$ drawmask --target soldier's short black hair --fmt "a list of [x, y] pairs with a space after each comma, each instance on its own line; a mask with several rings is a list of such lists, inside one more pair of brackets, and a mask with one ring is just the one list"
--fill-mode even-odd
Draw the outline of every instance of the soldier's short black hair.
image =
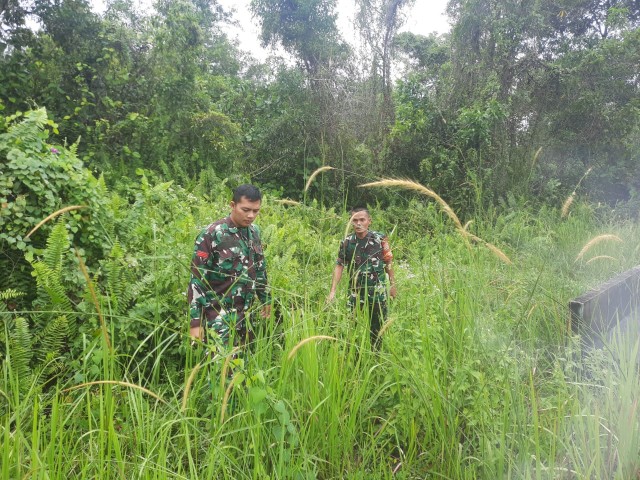
[[368, 208], [360, 206], [359, 207], [355, 207], [351, 209], [350, 214], [352, 216], [360, 212], [365, 212], [369, 218], [371, 215]]
[[249, 201], [253, 202], [257, 201], [261, 201], [262, 195], [259, 189], [255, 186], [251, 184], [242, 184], [234, 190], [232, 199], [235, 204], [241, 201], [242, 197], [246, 197]]

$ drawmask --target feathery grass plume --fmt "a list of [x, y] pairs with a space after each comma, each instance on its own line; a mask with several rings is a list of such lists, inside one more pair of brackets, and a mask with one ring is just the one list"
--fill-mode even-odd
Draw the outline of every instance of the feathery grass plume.
[[563, 204], [561, 210], [561, 218], [565, 218], [568, 215], [570, 207], [575, 199], [576, 191], [574, 190], [566, 199]]
[[57, 216], [72, 210], [83, 209], [88, 207], [84, 205], [72, 205], [74, 206], [69, 206], [61, 209], [49, 215], [44, 219], [37, 224], [24, 238], [26, 240], [34, 233], [44, 224], [48, 221], [56, 217]]
[[592, 170], [593, 167], [589, 167], [586, 171], [582, 176], [576, 185], [573, 191], [567, 198], [563, 204], [561, 211], [561, 218], [565, 218], [568, 214], [571, 206], [575, 199], [577, 189], [579, 188], [582, 182]]
[[485, 247], [487, 248], [495, 254], [500, 260], [509, 265], [513, 263], [508, 256], [497, 247], [494, 245], [490, 243], [486, 242], [484, 242]]
[[533, 170], [541, 152], [543, 148], [544, 147], [539, 147], [535, 153], [532, 160], [531, 169]]
[[382, 337], [383, 335], [390, 326], [395, 322], [396, 318], [395, 317], [390, 319], [386, 322], [384, 324], [378, 333], [378, 337]]
[[587, 261], [584, 263], [588, 265], [597, 260], [602, 260], [606, 259], [615, 261], [617, 258], [607, 255], [598, 255], [600, 256], [595, 256], [591, 258]]
[[623, 243], [623, 240], [615, 234], [602, 234], [595, 237], [585, 244], [577, 256], [575, 260], [576, 262], [581, 259], [588, 250], [594, 246], [604, 241], [614, 241], [619, 243]]
[[348, 222], [346, 223], [345, 230], [343, 237], [343, 238], [347, 236], [348, 235], [352, 225], [353, 218], [356, 214], [355, 212], [350, 218]]
[[106, 384], [122, 386], [139, 390], [149, 395], [163, 403], [167, 405], [169, 403], [152, 391], [146, 388], [139, 385], [127, 382], [122, 381], [108, 380], [103, 380], [97, 381], [88, 382], [77, 385], [61, 390], [61, 392], [68, 392], [82, 388], [88, 386]]
[[185, 411], [189, 393], [190, 393], [191, 386], [195, 378], [197, 373], [203, 365], [199, 362], [193, 369], [185, 385], [181, 410], [183, 412]]
[[329, 170], [333, 170], [334, 168], [335, 167], [328, 166], [324, 166], [319, 168], [312, 173], [307, 181], [306, 186], [305, 184], [304, 192], [306, 192], [315, 178], [321, 173]]
[[435, 200], [459, 229], [464, 229], [458, 217], [453, 210], [437, 193], [417, 182], [411, 180], [393, 179], [383, 179], [381, 180], [360, 185], [358, 186], [363, 188], [378, 187], [398, 187], [410, 190], [416, 191]]
[[473, 220], [470, 220], [466, 222], [462, 229], [463, 230], [466, 232], [471, 224], [472, 222], [473, 224]]
[[469, 238], [475, 242], [483, 245], [487, 248], [503, 262], [509, 265], [513, 264], [509, 257], [496, 246], [467, 231], [466, 229], [462, 228], [457, 231], [465, 238]]
[[334, 337], [323, 335], [315, 335], [317, 336], [312, 336], [302, 340], [297, 344], [294, 347], [290, 352], [287, 358], [290, 360], [294, 357], [297, 351], [303, 346], [308, 343], [312, 341], [321, 340], [338, 340]]
[[224, 422], [224, 419], [227, 405], [228, 403], [229, 397], [234, 386], [242, 377], [240, 376], [233, 377], [226, 390], [223, 399], [222, 406], [221, 404], [220, 422], [221, 426]]
[[[527, 320], [529, 320], [533, 313], [536, 309], [538, 306], [538, 304], [533, 304], [533, 305], [530, 309], [526, 316]], [[507, 303], [506, 301], [505, 303]]]
[[221, 374], [221, 389], [224, 388], [224, 384], [227, 377], [227, 372], [229, 368], [229, 365], [235, 354], [240, 350], [240, 346], [235, 346], [229, 353], [226, 357], [223, 366]]
[[576, 186], [575, 191], [580, 186], [582, 182], [592, 170], [593, 168], [594, 167], [589, 167], [580, 179]]
[[300, 202], [295, 201], [290, 199], [276, 199], [275, 202], [284, 205], [295, 206], [300, 205]]

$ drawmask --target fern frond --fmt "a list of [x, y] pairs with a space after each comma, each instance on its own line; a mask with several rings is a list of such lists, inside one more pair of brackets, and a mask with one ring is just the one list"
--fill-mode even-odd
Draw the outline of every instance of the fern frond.
[[121, 314], [128, 304], [132, 297], [132, 291], [130, 287], [135, 281], [131, 270], [126, 267], [125, 260], [125, 253], [117, 239], [112, 248], [108, 258], [103, 264], [106, 275], [108, 293], [110, 300], [112, 313]]
[[8, 289], [0, 291], [0, 300], [4, 301], [24, 296], [24, 292], [21, 292], [15, 289]]
[[60, 356], [50, 352], [42, 360], [38, 367], [39, 371], [38, 380], [38, 387], [43, 383], [48, 383], [53, 381], [54, 377], [59, 376], [67, 370], [67, 365]]
[[62, 354], [66, 347], [69, 331], [68, 319], [65, 315], [56, 317], [51, 321], [47, 323], [43, 330], [39, 332], [34, 343], [37, 345], [37, 358], [43, 362], [46, 362], [48, 358], [57, 358]]
[[39, 292], [40, 296], [43, 300], [44, 305], [42, 307], [57, 311], [68, 312], [72, 312], [72, 306], [71, 301], [67, 295], [65, 288], [62, 283], [61, 274], [60, 270], [52, 270], [49, 266], [42, 262], [36, 262], [33, 266]]
[[9, 338], [6, 355], [6, 360], [13, 377], [19, 379], [23, 379], [29, 377], [32, 373], [30, 365], [33, 355], [32, 338], [28, 323], [26, 319], [20, 317], [15, 319], [14, 327], [9, 332]]
[[43, 255], [43, 261], [49, 268], [55, 271], [60, 272], [62, 268], [63, 253], [70, 248], [70, 244], [66, 228], [62, 217], [53, 228], [47, 240], [47, 247]]
[[35, 146], [37, 150], [43, 147], [46, 136], [43, 132], [43, 128], [47, 123], [47, 113], [45, 108], [40, 108], [36, 110], [32, 110], [24, 114], [17, 123], [10, 125], [6, 133], [0, 135], [0, 145], [5, 144], [9, 147], [13, 144], [19, 143], [29, 144]]

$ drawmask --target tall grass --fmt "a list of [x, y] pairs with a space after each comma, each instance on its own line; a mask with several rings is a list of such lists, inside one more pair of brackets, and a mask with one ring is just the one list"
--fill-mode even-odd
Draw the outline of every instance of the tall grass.
[[[45, 383], [17, 376], [11, 349], [4, 350], [0, 381], [1, 478], [227, 479], [556, 478], [634, 478], [639, 472], [637, 341], [619, 333], [606, 348], [581, 358], [580, 345], [567, 328], [567, 300], [617, 272], [639, 262], [632, 240], [640, 233], [636, 225], [606, 226], [624, 242], [600, 244], [602, 254], [615, 253], [618, 262], [573, 263], [583, 245], [601, 228], [577, 207], [573, 215], [560, 222], [557, 212], [523, 213], [491, 221], [475, 220], [474, 231], [510, 247], [514, 266], [507, 266], [485, 250], [469, 249], [440, 217], [430, 217], [432, 232], [400, 232], [393, 237], [399, 297], [391, 303], [380, 350], [371, 350], [365, 317], [346, 308], [344, 290], [334, 304], [324, 304], [338, 243], [348, 218], [330, 211], [290, 208], [267, 202], [259, 220], [265, 240], [270, 279], [277, 307], [271, 318], [257, 323], [255, 341], [240, 352], [230, 350], [211, 357], [204, 345], [189, 345], [186, 312], [162, 312], [183, 319], [184, 328], [176, 329], [171, 322], [158, 321], [154, 308], [145, 313], [148, 333], [133, 350], [115, 324], [123, 321], [95, 288], [105, 329], [83, 337], [84, 347], [74, 372]], [[177, 366], [166, 345], [180, 337], [181, 363]], [[393, 225], [395, 220], [374, 209], [372, 215], [379, 224]], [[203, 207], [198, 224], [204, 224], [212, 213]], [[163, 257], [159, 252], [154, 264], [163, 272]], [[174, 288], [183, 288], [184, 274]]]

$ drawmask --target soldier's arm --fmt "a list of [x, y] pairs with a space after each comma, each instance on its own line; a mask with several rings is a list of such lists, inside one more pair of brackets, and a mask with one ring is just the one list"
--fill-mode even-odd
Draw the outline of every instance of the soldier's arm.
[[341, 279], [343, 273], [344, 267], [342, 264], [336, 264], [333, 272], [332, 279], [332, 283], [329, 295], [328, 296], [327, 301], [332, 301], [335, 297], [337, 286]]
[[202, 339], [203, 335], [203, 330], [201, 322], [204, 317], [204, 309], [208, 302], [207, 293], [210, 289], [207, 278], [207, 273], [210, 269], [212, 252], [211, 247], [211, 239], [209, 234], [203, 231], [198, 236], [195, 242], [194, 250], [191, 263], [191, 277], [188, 287], [187, 296], [189, 303], [190, 325], [190, 333], [192, 338], [196, 338]]
[[255, 291], [260, 301], [265, 304], [270, 304], [271, 300], [270, 292], [269, 292], [267, 275], [266, 262], [263, 251], [259, 234], [259, 230], [256, 228], [254, 232], [256, 245], [255, 259], [254, 264], [256, 272], [256, 286]]
[[389, 294], [391, 298], [395, 298], [397, 294], [396, 284], [395, 279], [395, 275], [392, 264], [393, 259], [393, 255], [387, 237], [382, 238], [382, 256], [385, 267], [384, 267], [389, 279], [390, 289]]
[[333, 271], [332, 278], [332, 283], [329, 295], [328, 294], [327, 301], [329, 302], [333, 301], [335, 297], [337, 286], [339, 283], [343, 274], [345, 261], [346, 257], [346, 244], [344, 239], [340, 245], [338, 256], [335, 267]]

